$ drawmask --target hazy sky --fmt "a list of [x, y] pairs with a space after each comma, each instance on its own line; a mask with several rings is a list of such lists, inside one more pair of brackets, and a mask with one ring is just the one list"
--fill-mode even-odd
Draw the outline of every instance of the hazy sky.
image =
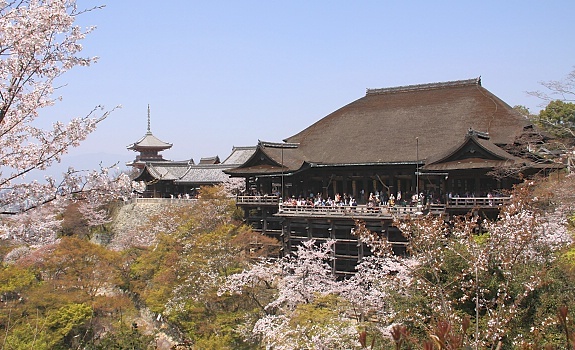
[[[81, 116], [100, 103], [108, 108], [121, 105], [65, 162], [77, 162], [79, 156], [88, 158], [97, 165], [100, 158], [106, 162], [113, 158], [126, 162], [137, 155], [125, 148], [145, 134], [147, 126], [147, 104], [151, 106], [151, 129], [154, 135], [175, 146], [163, 153], [166, 159], [181, 160], [219, 155], [222, 160], [228, 156], [233, 146], [255, 145], [258, 140], [279, 141], [298, 132], [335, 110], [365, 95], [365, 89], [475, 78], [481, 75], [483, 86], [512, 106], [522, 104], [537, 112], [542, 102], [524, 92], [542, 89], [540, 81], [562, 79], [575, 65], [574, 25], [575, 1], [359, 1], [190, 1], [110, 0], [105, 9], [82, 16], [81, 25], [96, 25], [97, 29], [84, 42], [84, 54], [100, 56], [99, 62], [91, 67], [74, 69], [61, 81], [68, 85], [59, 91], [65, 99], [48, 113], [60, 116]], [[80, 4], [95, 4], [95, 0], [79, 0]], [[342, 138], [342, 147], [354, 141]]]

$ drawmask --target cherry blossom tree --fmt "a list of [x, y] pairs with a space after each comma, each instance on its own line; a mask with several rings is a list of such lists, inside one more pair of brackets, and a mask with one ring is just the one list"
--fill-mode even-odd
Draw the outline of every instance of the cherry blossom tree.
[[245, 184], [245, 179], [243, 178], [239, 178], [229, 177], [227, 180], [222, 183], [223, 189], [229, 196], [235, 196], [241, 193], [245, 192], [246, 187]]
[[81, 10], [75, 0], [0, 0], [0, 214], [13, 215], [34, 209], [52, 202], [52, 210], [58, 210], [68, 198], [81, 199], [87, 196], [104, 199], [116, 198], [130, 191], [131, 182], [125, 174], [112, 179], [109, 175], [109, 167], [86, 173], [69, 168], [60, 180], [48, 176], [43, 184], [36, 181], [26, 182], [25, 176], [35, 170], [44, 170], [56, 163], [73, 147], [77, 147], [110, 113], [99, 106], [92, 109], [86, 116], [73, 118], [68, 122], [55, 121], [50, 128], [43, 129], [38, 121], [45, 109], [54, 105], [61, 97], [56, 94], [62, 77], [68, 70], [78, 66], [88, 66], [96, 61], [96, 57], [82, 57], [80, 53], [82, 49], [81, 40], [95, 28], [91, 27], [83, 29], [74, 24], [77, 17], [102, 6]]
[[574, 69], [566, 75], [562, 80], [557, 80], [543, 81], [539, 83], [548, 90], [548, 92], [536, 91], [532, 91], [528, 92], [528, 94], [539, 98], [545, 101], [549, 102], [554, 100], [571, 101], [575, 101], [575, 69]]
[[102, 227], [106, 224], [110, 223], [112, 220], [107, 209], [102, 206], [102, 203], [87, 199], [89, 200], [82, 201], [78, 209], [86, 221], [89, 227]]
[[[565, 217], [554, 213], [573, 213], [559, 205], [552, 205], [550, 200], [543, 206], [538, 198], [533, 196], [533, 183], [527, 183], [515, 190], [512, 203], [502, 209], [497, 221], [481, 220], [477, 217], [470, 216], [453, 219], [448, 225], [440, 218], [429, 216], [396, 222], [409, 241], [408, 249], [410, 256], [419, 262], [407, 271], [411, 280], [404, 293], [396, 295], [394, 306], [402, 304], [410, 306], [400, 311], [396, 307], [396, 321], [402, 320], [413, 329], [420, 329], [432, 338], [437, 336], [438, 324], [463, 325], [466, 317], [470, 318], [474, 330], [464, 339], [467, 345], [476, 348], [517, 345], [517, 339], [529, 331], [520, 322], [537, 309], [537, 298], [545, 291], [549, 278], [548, 273], [559, 253], [574, 242], [566, 227]], [[573, 183], [568, 176], [562, 184]]]
[[341, 295], [345, 292], [342, 282], [336, 280], [331, 267], [333, 240], [320, 243], [309, 239], [298, 246], [296, 251], [278, 260], [262, 260], [242, 272], [229, 276], [218, 293], [247, 294], [261, 310], [261, 317], [252, 324], [252, 328], [244, 335], [248, 339], [258, 339], [266, 348], [281, 349], [306, 348], [317, 349], [346, 348], [360, 348], [359, 335], [355, 321], [346, 315], [351, 307]]
[[[519, 346], [536, 343], [536, 334], [548, 334], [548, 341], [553, 341], [558, 326], [555, 308], [549, 306], [557, 299], [550, 286], [553, 279], [549, 271], [557, 271], [557, 260], [565, 250], [573, 246], [573, 238], [567, 227], [574, 217], [573, 192], [564, 190], [574, 186], [575, 177], [571, 175], [525, 183], [514, 190], [512, 202], [501, 210], [498, 220], [492, 221], [471, 215], [453, 218], [447, 222], [443, 217], [428, 215], [399, 220], [394, 223], [407, 238], [408, 257], [393, 255], [389, 241], [377, 233], [369, 231], [360, 221], [352, 232], [374, 253], [359, 262], [355, 276], [340, 280], [332, 279], [329, 261], [331, 257], [330, 242], [320, 245], [312, 240], [303, 243], [296, 252], [281, 259], [259, 261], [241, 272], [228, 277], [219, 292], [248, 296], [260, 311], [258, 319], [248, 319], [242, 329], [246, 338], [256, 339], [269, 348], [309, 348], [320, 349], [327, 344], [343, 344], [350, 349], [370, 342], [397, 346], [401, 343], [415, 345], [432, 341], [447, 348], [489, 348]], [[568, 305], [574, 296], [569, 294], [561, 298]]]

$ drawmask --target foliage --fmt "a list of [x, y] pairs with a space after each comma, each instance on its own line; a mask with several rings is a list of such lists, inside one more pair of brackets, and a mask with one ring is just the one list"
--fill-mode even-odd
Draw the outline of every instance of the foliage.
[[122, 265], [120, 254], [76, 237], [64, 237], [55, 243], [33, 250], [21, 255], [10, 264], [3, 265], [0, 271], [3, 299], [0, 305], [0, 328], [10, 348], [64, 349], [77, 347], [92, 341], [92, 337], [103, 329], [110, 328], [109, 324], [120, 315], [128, 316], [134, 313], [135, 307], [133, 303], [119, 288], [121, 281], [118, 265]]
[[92, 309], [88, 306], [84, 304], [69, 304], [56, 310], [52, 310], [48, 312], [45, 318], [41, 319], [37, 317], [34, 319], [29, 319], [35, 323], [27, 323], [20, 327], [15, 329], [12, 334], [7, 335], [6, 340], [6, 348], [11, 349], [23, 349], [27, 348], [40, 349], [68, 349], [73, 340], [77, 336], [81, 336], [86, 330], [86, 324], [90, 319], [92, 315]]
[[36, 281], [36, 277], [32, 271], [18, 266], [7, 266], [3, 264], [0, 267], [0, 301], [4, 302], [11, 299], [18, 298], [22, 292], [31, 286]]
[[570, 102], [566, 102], [559, 100], [555, 100], [550, 102], [543, 110], [541, 110], [538, 116], [533, 117], [534, 122], [543, 129], [548, 131], [552, 134], [561, 138], [568, 137], [575, 137], [575, 104]]
[[269, 254], [277, 254], [277, 241], [254, 232], [240, 223], [232, 220], [235, 207], [232, 199], [219, 187], [206, 187], [201, 189], [199, 199], [195, 204], [181, 208], [173, 207], [171, 212], [156, 216], [150, 220], [150, 230], [160, 229], [165, 232], [157, 232], [154, 245], [142, 248], [131, 264], [130, 273], [130, 287], [159, 318], [177, 327], [191, 340], [203, 348], [227, 348], [240, 349], [248, 346], [234, 328], [253, 312], [245, 306], [252, 304], [245, 298], [234, 298], [217, 294], [218, 289], [228, 275], [238, 272], [247, 262]]
[[526, 117], [532, 116], [529, 110], [526, 106], [520, 105], [516, 105], [512, 107], [514, 108], [513, 109], [522, 115]]
[[[371, 248], [373, 255], [360, 261], [355, 276], [338, 280], [332, 274], [332, 241], [307, 241], [292, 254], [277, 259], [277, 243], [252, 231], [233, 219], [234, 205], [225, 193], [215, 188], [209, 188], [195, 205], [169, 208], [141, 228], [155, 238], [149, 246], [126, 245], [123, 250], [114, 251], [74, 236], [60, 238], [56, 242], [37, 249], [13, 246], [0, 269], [0, 339], [6, 339], [7, 348], [144, 348], [153, 346], [153, 332], [166, 329], [186, 346], [206, 349], [305, 348], [315, 349], [340, 348], [353, 349], [498, 347], [507, 348], [565, 347], [573, 332], [573, 309], [564, 307], [575, 304], [575, 269], [570, 219], [575, 211], [575, 192], [564, 190], [575, 187], [575, 177], [559, 175], [524, 184], [513, 193], [513, 203], [502, 210], [498, 221], [488, 221], [472, 216], [461, 217], [448, 224], [441, 217], [423, 216], [395, 223], [409, 239], [409, 257], [393, 256], [390, 243], [358, 221], [354, 233]], [[150, 325], [135, 319], [138, 307], [152, 311]], [[136, 321], [141, 327], [129, 326]]]
[[116, 349], [135, 350], [154, 349], [153, 342], [153, 336], [143, 334], [138, 328], [136, 323], [129, 326], [122, 322], [121, 321], [119, 327], [106, 333], [96, 341], [88, 344], [85, 348], [87, 350], [99, 350]]
[[[125, 174], [111, 179], [108, 167], [92, 172], [80, 172], [71, 168], [59, 179], [47, 176], [45, 182], [25, 182], [25, 176], [35, 170], [41, 171], [60, 161], [62, 156], [85, 139], [110, 112], [97, 107], [83, 117], [71, 118], [66, 124], [62, 121], [54, 121], [51, 128], [42, 129], [43, 122], [39, 119], [44, 111], [62, 97], [55, 95], [61, 78], [69, 70], [78, 66], [88, 66], [97, 60], [79, 55], [82, 49], [81, 41], [92, 31], [93, 27], [83, 29], [73, 23], [79, 16], [97, 8], [82, 10], [74, 0], [26, 1], [0, 1], [0, 192], [0, 213], [14, 216], [9, 220], [3, 220], [0, 226], [2, 238], [14, 239], [33, 244], [46, 244], [54, 241], [58, 220], [53, 219], [63, 208], [67, 200], [91, 199], [105, 201], [127, 195], [131, 190], [131, 181]], [[43, 206], [50, 202], [50, 208], [40, 213], [25, 215], [17, 215]]]
[[[538, 187], [532, 181], [517, 188], [513, 194], [513, 202], [502, 210], [496, 222], [472, 216], [458, 217], [448, 223], [442, 218], [429, 215], [395, 222], [408, 240], [408, 258], [392, 255], [389, 242], [360, 223], [353, 232], [372, 249], [373, 256], [363, 259], [353, 277], [340, 280], [329, 279], [329, 249], [317, 247], [312, 240], [307, 242], [295, 253], [277, 261], [260, 261], [240, 273], [228, 277], [219, 292], [249, 296], [258, 311], [258, 319], [248, 319], [238, 330], [269, 348], [322, 348], [323, 344], [346, 344], [345, 348], [366, 347], [370, 340], [376, 348], [409, 348], [423, 345], [427, 348], [509, 348], [533, 346], [562, 346], [566, 341], [556, 312], [564, 305], [572, 305], [575, 297], [573, 266], [569, 261], [573, 238], [569, 232], [566, 218], [573, 215], [574, 193], [560, 189], [575, 187], [575, 178], [570, 175], [541, 179]], [[330, 320], [329, 326], [322, 328], [326, 320]]]

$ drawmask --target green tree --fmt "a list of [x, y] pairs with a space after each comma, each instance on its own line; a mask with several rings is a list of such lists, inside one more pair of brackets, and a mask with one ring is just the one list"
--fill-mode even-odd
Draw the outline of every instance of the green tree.
[[517, 105], [513, 106], [513, 109], [518, 112], [522, 115], [526, 117], [530, 117], [531, 115], [531, 114], [529, 110], [526, 106], [522, 105]]
[[570, 102], [566, 102], [559, 100], [554, 100], [549, 103], [546, 108], [540, 111], [539, 115], [535, 116], [534, 120], [537, 125], [554, 135], [562, 138], [567, 137], [575, 138], [575, 104]]
[[88, 329], [88, 323], [92, 316], [92, 308], [85, 304], [69, 304], [58, 309], [49, 311], [45, 317], [37, 313], [34, 317], [29, 317], [21, 324], [14, 328], [12, 332], [6, 335], [5, 344], [5, 349], [36, 349], [40, 350], [67, 349], [78, 346], [82, 336]]
[[106, 350], [111, 349], [134, 350], [156, 349], [153, 345], [154, 337], [151, 335], [143, 334], [138, 328], [137, 324], [133, 323], [131, 327], [121, 322], [119, 328], [107, 333], [96, 342], [89, 344], [84, 348], [87, 350]]

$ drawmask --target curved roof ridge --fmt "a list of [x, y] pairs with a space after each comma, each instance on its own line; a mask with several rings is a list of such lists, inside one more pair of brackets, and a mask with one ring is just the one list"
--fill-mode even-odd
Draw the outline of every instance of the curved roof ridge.
[[128, 146], [127, 149], [136, 150], [143, 148], [149, 148], [153, 149], [162, 150], [168, 149], [172, 147], [172, 143], [167, 143], [159, 139], [150, 132], [148, 131], [145, 135], [136, 142]]
[[293, 142], [271, 142], [259, 140], [258, 144], [261, 146], [265, 147], [274, 148], [297, 148], [299, 145], [299, 143]]
[[391, 93], [409, 92], [416, 91], [429, 90], [450, 87], [475, 86], [481, 86], [481, 77], [477, 77], [472, 79], [441, 82], [421, 84], [400, 86], [387, 88], [366, 89], [366, 95], [373, 95]]

